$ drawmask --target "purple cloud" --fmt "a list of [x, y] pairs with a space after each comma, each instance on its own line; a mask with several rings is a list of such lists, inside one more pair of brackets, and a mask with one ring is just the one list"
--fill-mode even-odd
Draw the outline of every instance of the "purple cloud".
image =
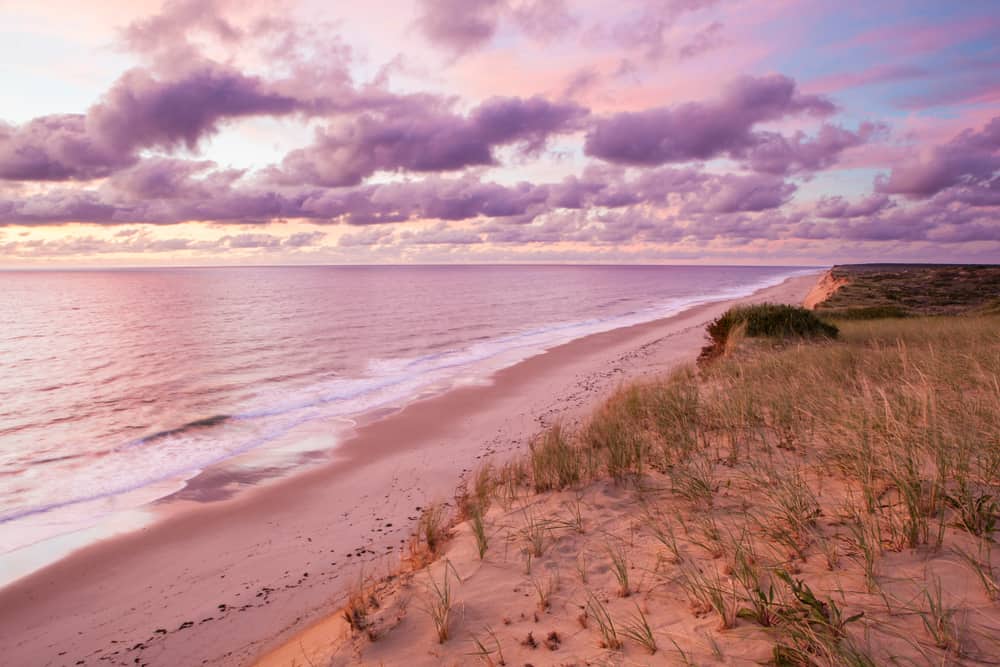
[[220, 1], [215, 0], [167, 0], [159, 13], [133, 22], [122, 30], [123, 41], [132, 50], [142, 53], [153, 53], [167, 51], [177, 51], [179, 43], [187, 46], [189, 33], [196, 31], [208, 34], [224, 42], [235, 42], [244, 36], [243, 30], [226, 19], [219, 10]]
[[699, 30], [679, 49], [678, 54], [681, 59], [690, 59], [707, 52], [721, 45], [724, 41], [723, 35], [724, 27], [721, 22], [715, 21]]
[[535, 40], [544, 41], [567, 32], [578, 24], [578, 20], [570, 13], [565, 0], [524, 0], [515, 3], [508, 0], [420, 0], [420, 14], [417, 20], [417, 26], [429, 41], [458, 57], [484, 46], [493, 39], [504, 19], [511, 21], [522, 33]]
[[99, 103], [88, 111], [88, 127], [115, 150], [122, 152], [151, 147], [171, 149], [183, 146], [193, 151], [201, 139], [218, 132], [220, 121], [248, 116], [263, 115], [278, 116], [304, 110], [305, 104], [296, 98], [270, 91], [261, 79], [244, 75], [231, 69], [219, 66], [205, 65], [174, 80], [159, 80], [143, 69], [133, 69], [122, 76]]
[[[660, 59], [667, 53], [668, 40], [667, 31], [685, 14], [709, 8], [717, 4], [719, 0], [646, 0], [642, 5], [641, 10], [619, 23], [608, 28], [598, 26], [590, 32], [601, 41], [608, 31], [613, 42], [626, 49], [639, 51], [642, 57], [651, 61]], [[691, 43], [697, 42], [700, 38], [696, 37]]]
[[285, 239], [281, 245], [288, 247], [299, 248], [313, 246], [319, 244], [326, 236], [325, 232], [316, 231], [312, 232], [302, 232], [294, 233]]
[[[426, 234], [405, 238], [406, 242], [444, 244], [479, 242], [530, 243], [573, 241], [600, 244], [725, 239], [731, 242], [750, 239], [849, 239], [861, 242], [912, 241], [951, 243], [999, 240], [994, 208], [973, 205], [956, 198], [952, 189], [915, 206], [895, 207], [888, 196], [880, 193], [854, 203], [838, 198], [823, 199], [812, 209], [786, 210], [796, 185], [769, 174], [713, 174], [696, 169], [658, 168], [634, 174], [617, 167], [595, 167], [557, 183], [504, 185], [482, 181], [470, 175], [455, 179], [432, 177], [419, 181], [363, 185], [349, 188], [294, 187], [272, 188], [262, 181], [230, 171], [209, 171], [202, 162], [162, 159], [139, 165], [114, 176], [96, 190], [53, 189], [27, 197], [0, 199], [0, 220], [6, 223], [47, 224], [71, 222], [167, 224], [195, 219], [221, 222], [264, 223], [283, 218], [304, 218], [320, 223], [370, 225], [384, 230], [387, 223], [415, 220], [468, 221], [461, 230], [442, 224]], [[225, 248], [279, 248], [278, 241], [249, 232], [227, 236]], [[391, 232], [367, 232], [344, 239], [343, 244], [383, 244], [395, 238]], [[279, 245], [291, 249], [317, 244], [321, 237], [292, 235]], [[173, 245], [174, 249], [199, 249], [194, 245]], [[81, 240], [76, 249], [85, 253], [87, 243]], [[120, 237], [126, 240], [136, 236], [130, 232]]]
[[62, 114], [36, 118], [20, 126], [13, 126], [0, 123], [0, 179], [9, 180], [54, 181], [74, 179], [84, 180], [103, 177], [115, 170], [133, 163], [136, 158], [130, 154], [119, 154], [99, 138], [88, 133], [86, 116], [79, 114]]
[[417, 23], [424, 34], [433, 44], [440, 45], [457, 55], [461, 55], [482, 45], [491, 40], [496, 31], [500, 13], [505, 7], [505, 0], [420, 0], [422, 11]]
[[[191, 195], [193, 177], [215, 166], [213, 161], [197, 161], [155, 157], [146, 159], [129, 169], [120, 171], [111, 178], [105, 189], [135, 199], [173, 199], [178, 197]], [[215, 172], [212, 176], [217, 177], [219, 172]]]
[[215, 240], [198, 240], [180, 237], [170, 238], [156, 238], [146, 230], [128, 229], [125, 234], [119, 233], [110, 238], [102, 238], [91, 235], [51, 239], [30, 239], [22, 241], [0, 242], [0, 251], [9, 256], [34, 257], [56, 257], [61, 256], [154, 253], [170, 253], [180, 251], [211, 253], [233, 249], [273, 251], [283, 250], [293, 252], [318, 246], [327, 233], [319, 231], [296, 233], [284, 238], [276, 235], [264, 233], [244, 233], [224, 236]]
[[176, 79], [161, 80], [142, 69], [133, 69], [121, 77], [101, 100], [84, 114], [68, 114], [39, 117], [19, 126], [0, 126], [0, 178], [11, 180], [85, 180], [102, 177], [136, 162], [139, 150], [154, 148], [170, 150], [182, 147], [194, 150], [202, 138], [215, 134], [225, 120], [256, 115], [284, 115], [299, 111], [311, 111], [313, 103], [271, 91], [263, 81], [217, 65], [207, 64]]
[[895, 205], [887, 195], [880, 193], [876, 193], [855, 203], [850, 203], [841, 196], [825, 197], [820, 199], [816, 206], [815, 212], [818, 217], [835, 219], [846, 218], [871, 217]]
[[565, 0], [535, 0], [523, 2], [512, 8], [513, 19], [522, 32], [531, 37], [538, 40], [546, 40], [562, 34], [577, 26], [579, 21], [570, 11]]
[[512, 186], [486, 182], [470, 177], [451, 179], [433, 177], [421, 181], [370, 185], [347, 189], [339, 188], [313, 194], [301, 204], [304, 215], [311, 218], [341, 220], [349, 224], [380, 224], [415, 219], [465, 220], [480, 217], [533, 217], [544, 210], [548, 195], [548, 188], [524, 183]]
[[316, 140], [311, 146], [293, 151], [285, 157], [280, 167], [270, 170], [270, 179], [284, 184], [307, 183], [329, 187], [355, 185], [376, 171], [442, 172], [459, 170], [469, 166], [496, 164], [493, 149], [503, 145], [517, 144], [530, 151], [540, 150], [550, 135], [576, 128], [587, 111], [572, 103], [553, 103], [537, 97], [525, 100], [518, 98], [496, 98], [486, 101], [464, 118], [442, 107], [441, 100], [417, 98], [405, 109], [394, 109], [391, 114], [362, 114], [349, 121], [337, 123], [317, 132]]
[[480, 232], [473, 230], [452, 228], [443, 222], [428, 229], [417, 231], [407, 231], [400, 234], [399, 239], [405, 243], [420, 245], [445, 244], [452, 245], [456, 244], [463, 245], [480, 244], [484, 242]]
[[951, 187], [960, 186], [972, 190], [984, 189], [988, 191], [996, 188], [997, 173], [1000, 169], [1000, 115], [992, 119], [981, 131], [965, 130], [946, 144], [933, 148], [927, 158], [918, 163], [894, 168], [888, 177], [881, 177], [876, 180], [876, 190], [887, 194], [899, 194], [915, 198], [926, 198]]
[[823, 96], [801, 94], [792, 79], [778, 74], [756, 78], [744, 77], [735, 81], [724, 89], [721, 99], [713, 102], [697, 102], [639, 112], [624, 112], [599, 120], [586, 136], [585, 154], [619, 164], [645, 166], [694, 160], [703, 160], [727, 154], [741, 154], [759, 141], [752, 131], [755, 124], [797, 114], [830, 115], [835, 109], [834, 104]]
[[803, 132], [797, 132], [789, 138], [775, 132], [758, 132], [753, 135], [754, 144], [742, 155], [752, 170], [775, 174], [787, 174], [804, 171], [811, 172], [828, 168], [834, 165], [843, 151], [864, 144], [873, 138], [887, 133], [887, 128], [881, 124], [863, 123], [856, 132], [828, 124], [823, 124], [815, 137], [810, 137]]
[[858, 241], [906, 241], [910, 242], [923, 241], [942, 243], [958, 243], [976, 241], [1000, 241], [1000, 226], [995, 224], [996, 215], [994, 210], [971, 206], [957, 206], [946, 198], [934, 198], [911, 206], [883, 207], [878, 213], [819, 223], [813, 221], [805, 223], [795, 232], [803, 238], [818, 239], [848, 239]]
[[392, 230], [385, 227], [377, 226], [362, 228], [357, 231], [343, 234], [338, 238], [338, 246], [345, 247], [369, 247], [377, 245], [390, 243], [394, 238]]
[[739, 175], [733, 174], [725, 174], [710, 181], [706, 188], [707, 199], [699, 198], [685, 208], [685, 212], [695, 212], [701, 210], [711, 213], [730, 213], [751, 211], [755, 212], [778, 208], [789, 200], [796, 190], [796, 186], [779, 178], [762, 174]]

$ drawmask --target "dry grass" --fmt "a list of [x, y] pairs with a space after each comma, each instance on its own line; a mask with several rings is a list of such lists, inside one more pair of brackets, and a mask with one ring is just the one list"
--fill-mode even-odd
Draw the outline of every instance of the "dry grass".
[[418, 521], [416, 532], [409, 542], [409, 559], [415, 566], [419, 567], [433, 561], [439, 554], [448, 536], [448, 517], [444, 506], [438, 503], [434, 503], [423, 509]]
[[[609, 399], [577, 433], [556, 427], [539, 437], [527, 458], [491, 471], [469, 491], [473, 535], [486, 535], [490, 522], [502, 526], [527, 557], [553, 567], [575, 568], [579, 574], [560, 591], [558, 604], [578, 609], [604, 649], [626, 652], [642, 648], [651, 661], [721, 662], [735, 644], [722, 629], [739, 626], [771, 648], [760, 660], [784, 665], [976, 664], [996, 653], [1000, 616], [993, 607], [1000, 588], [998, 553], [994, 546], [1000, 514], [1000, 317], [913, 318], [841, 322], [837, 341], [792, 342], [777, 348], [747, 340], [698, 374], [688, 369], [659, 380], [625, 387]], [[717, 617], [719, 629], [705, 635], [664, 633], [655, 615], [618, 596], [634, 594], [633, 572], [652, 573], [653, 585], [642, 584], [642, 597], [674, 610], [687, 597], [692, 615]], [[439, 509], [430, 508], [421, 519], [417, 544], [436, 554], [446, 533]], [[521, 645], [504, 624], [476, 654], [493, 661], [500, 647]], [[554, 617], [551, 580], [531, 578], [538, 609]], [[967, 588], [955, 598], [933, 573], [940, 569]], [[500, 507], [488, 513], [478, 508], [496, 499]], [[447, 572], [437, 591], [449, 596]], [[657, 637], [674, 649], [657, 652]]]
[[454, 602], [450, 579], [450, 574], [452, 570], [450, 563], [446, 562], [443, 571], [441, 583], [429, 575], [423, 609], [433, 623], [437, 642], [442, 644], [450, 638], [450, 622]]
[[581, 463], [578, 453], [569, 443], [561, 427], [557, 425], [549, 429], [531, 445], [530, 461], [531, 465], [533, 486], [536, 493], [567, 488], [579, 482], [582, 474]]
[[378, 602], [362, 572], [356, 585], [349, 590], [347, 602], [343, 611], [343, 617], [353, 634], [364, 634], [372, 641], [375, 637], [369, 616], [371, 609], [378, 609]]

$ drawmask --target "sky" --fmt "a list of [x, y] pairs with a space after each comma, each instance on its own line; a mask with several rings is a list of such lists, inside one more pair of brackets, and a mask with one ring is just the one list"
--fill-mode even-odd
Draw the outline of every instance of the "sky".
[[836, 0], [382, 0], [368, 4], [317, 0], [106, 0], [83, 7], [75, 0], [0, 0], [0, 267], [437, 263], [618, 263], [819, 265], [867, 261], [1000, 262], [1000, 8], [996, 0]]

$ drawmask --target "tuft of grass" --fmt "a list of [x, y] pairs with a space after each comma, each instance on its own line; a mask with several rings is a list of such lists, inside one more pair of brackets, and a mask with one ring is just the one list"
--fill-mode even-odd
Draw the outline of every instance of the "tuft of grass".
[[882, 553], [882, 546], [877, 523], [874, 518], [856, 512], [849, 523], [850, 537], [849, 541], [854, 547], [854, 556], [863, 566], [867, 591], [872, 594], [878, 589], [877, 574], [877, 565]]
[[627, 597], [633, 593], [629, 576], [629, 564], [624, 545], [617, 542], [606, 546], [606, 551], [611, 561], [612, 567], [612, 571], [618, 584], [618, 597]]
[[433, 623], [438, 643], [444, 643], [450, 638], [449, 630], [450, 618], [453, 605], [452, 591], [449, 576], [449, 571], [453, 566], [446, 560], [442, 580], [439, 584], [433, 577], [429, 577], [429, 582], [424, 610], [428, 615]]
[[489, 546], [489, 536], [487, 533], [483, 512], [477, 504], [471, 511], [470, 525], [476, 542], [477, 550], [480, 560], [484, 558]]
[[530, 444], [530, 458], [533, 486], [536, 493], [567, 488], [580, 482], [582, 462], [578, 451], [568, 442], [561, 426], [557, 424], [544, 432], [542, 436]]
[[799, 470], [784, 470], [779, 474], [774, 470], [768, 470], [758, 487], [768, 501], [768, 521], [762, 523], [766, 533], [779, 543], [785, 546], [802, 560], [806, 558], [805, 550], [808, 541], [814, 533], [813, 528], [821, 513], [818, 501]]
[[368, 592], [365, 576], [362, 572], [356, 585], [350, 589], [346, 605], [343, 611], [343, 616], [353, 634], [365, 633], [372, 641], [375, 637], [369, 616], [370, 608], [378, 606], [378, 601], [374, 594]]
[[697, 533], [686, 526], [688, 539], [693, 544], [702, 548], [714, 559], [722, 557], [729, 546], [715, 517], [709, 514], [699, 516], [695, 519], [693, 528], [697, 528]]
[[974, 491], [966, 484], [962, 484], [954, 493], [945, 495], [944, 499], [949, 506], [956, 510], [959, 516], [959, 524], [966, 530], [976, 536], [989, 538], [996, 529], [1000, 514], [1000, 506], [991, 493]]
[[980, 544], [980, 557], [958, 547], [954, 548], [960, 558], [976, 575], [983, 587], [985, 593], [989, 599], [995, 601], [1000, 599], [1000, 584], [994, 572], [991, 561], [991, 540], [983, 540]]
[[621, 634], [637, 643], [641, 646], [651, 655], [655, 654], [658, 650], [658, 646], [652, 629], [647, 618], [639, 606], [635, 605], [635, 614], [628, 618], [622, 625], [622, 629]]
[[820, 600], [803, 580], [795, 579], [787, 572], [783, 570], [776, 570], [776, 576], [787, 584], [797, 603], [795, 606], [786, 606], [781, 613], [783, 620], [807, 624], [822, 633], [835, 638], [842, 638], [846, 636], [846, 628], [849, 624], [859, 620], [864, 616], [863, 612], [848, 616], [844, 616], [843, 612], [832, 599]]
[[658, 437], [660, 453], [658, 465], [661, 469], [667, 469], [671, 466], [688, 458], [698, 448], [701, 431], [701, 421], [699, 413], [700, 395], [698, 383], [691, 368], [685, 367], [674, 372], [663, 381], [646, 384], [642, 393], [648, 416], [649, 427]]
[[462, 519], [470, 519], [475, 513], [483, 514], [489, 510], [496, 486], [498, 482], [491, 464], [487, 463], [476, 470], [471, 479], [463, 480], [455, 491], [455, 505], [457, 509], [457, 518]]
[[619, 391], [595, 412], [581, 435], [583, 444], [586, 449], [603, 453], [605, 466], [609, 476], [617, 482], [621, 482], [632, 476], [641, 474], [648, 450], [648, 443], [644, 442], [642, 425], [644, 410], [642, 399], [642, 389], [638, 387], [629, 387]]
[[488, 625], [483, 629], [492, 642], [493, 646], [489, 647], [477, 635], [472, 635], [471, 640], [477, 649], [469, 654], [479, 658], [483, 664], [489, 667], [502, 667], [507, 664], [504, 657], [501, 645], [494, 631]]
[[592, 593], [588, 592], [588, 599], [586, 605], [586, 612], [587, 616], [593, 618], [597, 624], [601, 636], [600, 647], [612, 650], [617, 650], [622, 648], [622, 643], [612, 617], [606, 606]]
[[715, 479], [715, 464], [706, 456], [697, 456], [673, 467], [668, 472], [673, 493], [695, 504], [711, 507], [714, 501], [714, 497], [717, 486]]
[[675, 565], [681, 563], [684, 559], [676, 534], [673, 523], [660, 512], [647, 506], [644, 510], [644, 523], [655, 539], [667, 549], [670, 555], [670, 561]]
[[955, 611], [944, 603], [940, 578], [935, 578], [931, 588], [924, 588], [924, 596], [928, 609], [920, 614], [925, 628], [937, 647], [944, 650], [956, 651], [960, 648], [958, 628], [954, 620]]
[[712, 567], [713, 576], [709, 576], [695, 566], [685, 563], [680, 567], [679, 583], [686, 593], [695, 612], [699, 614], [715, 611], [720, 620], [720, 626], [725, 629], [733, 627], [736, 621], [736, 612], [734, 602], [734, 591], [725, 587], [719, 574]]
[[536, 593], [537, 603], [539, 612], [545, 612], [551, 605], [552, 596], [558, 591], [560, 580], [557, 572], [548, 577], [543, 581], [535, 577], [530, 577], [530, 582]]
[[496, 471], [493, 490], [493, 495], [505, 510], [509, 510], [518, 498], [521, 487], [525, 484], [529, 475], [525, 463], [521, 460], [517, 459], [508, 462]]
[[547, 520], [539, 519], [527, 506], [522, 513], [524, 522], [520, 532], [521, 537], [525, 544], [525, 550], [529, 557], [539, 557], [543, 556], [548, 543], [548, 538], [551, 531], [551, 523]]
[[580, 497], [573, 500], [562, 503], [562, 506], [567, 509], [568, 518], [557, 521], [558, 525], [566, 528], [578, 534], [582, 535], [586, 533], [586, 527], [583, 515], [583, 505]]
[[417, 530], [410, 542], [410, 560], [419, 565], [424, 565], [434, 560], [439, 554], [442, 547], [448, 536], [446, 508], [440, 503], [432, 503], [423, 510], [418, 520]]
[[777, 610], [779, 602], [776, 598], [776, 590], [760, 566], [759, 561], [749, 538], [733, 541], [733, 576], [743, 589], [744, 600], [749, 606], [742, 607], [736, 611], [737, 617], [749, 619], [765, 627], [771, 627], [778, 618]]
[[793, 579], [786, 571], [778, 570], [775, 575], [787, 584], [795, 602], [779, 609], [781, 639], [775, 646], [772, 659], [774, 664], [791, 667], [816, 664], [816, 658], [822, 658], [822, 664], [839, 665], [854, 665], [858, 667], [874, 667], [875, 663], [850, 640], [845, 628], [863, 617], [863, 611], [847, 617], [832, 599], [820, 600], [803, 580]]
[[473, 495], [477, 507], [481, 513], [486, 513], [490, 508], [492, 499], [495, 493], [497, 483], [497, 476], [494, 468], [490, 463], [486, 463], [477, 470], [473, 480]]

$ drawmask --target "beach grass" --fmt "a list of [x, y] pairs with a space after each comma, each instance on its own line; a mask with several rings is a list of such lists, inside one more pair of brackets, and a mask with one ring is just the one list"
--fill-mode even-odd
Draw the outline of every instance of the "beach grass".
[[[490, 468], [488, 478], [473, 485], [498, 504], [469, 516], [472, 538], [502, 529], [528, 560], [528, 567], [501, 549], [470, 548], [473, 558], [490, 564], [489, 575], [467, 575], [458, 594], [449, 587], [448, 568], [465, 568], [457, 559], [436, 579], [439, 602], [429, 637], [478, 636], [473, 628], [497, 628], [488, 641], [476, 642], [481, 660], [495, 660], [501, 643], [511, 664], [532, 661], [522, 636], [551, 627], [565, 661], [601, 661], [603, 653], [620, 653], [641, 664], [728, 664], [738, 655], [777, 665], [987, 664], [1000, 652], [999, 553], [995, 547], [1000, 517], [1000, 317], [969, 315], [839, 319], [836, 338], [823, 326], [804, 336], [796, 323], [775, 336], [780, 345], [759, 345], [747, 325], [712, 362], [621, 388], [582, 425], [553, 427], [540, 435], [525, 459]], [[439, 554], [447, 531], [433, 509], [421, 522], [418, 543]], [[460, 603], [464, 612], [461, 622], [445, 613]], [[571, 580], [554, 577], [561, 568], [580, 574]], [[445, 648], [434, 654], [446, 664], [452, 654]], [[370, 659], [385, 661], [391, 654], [374, 652]]]

